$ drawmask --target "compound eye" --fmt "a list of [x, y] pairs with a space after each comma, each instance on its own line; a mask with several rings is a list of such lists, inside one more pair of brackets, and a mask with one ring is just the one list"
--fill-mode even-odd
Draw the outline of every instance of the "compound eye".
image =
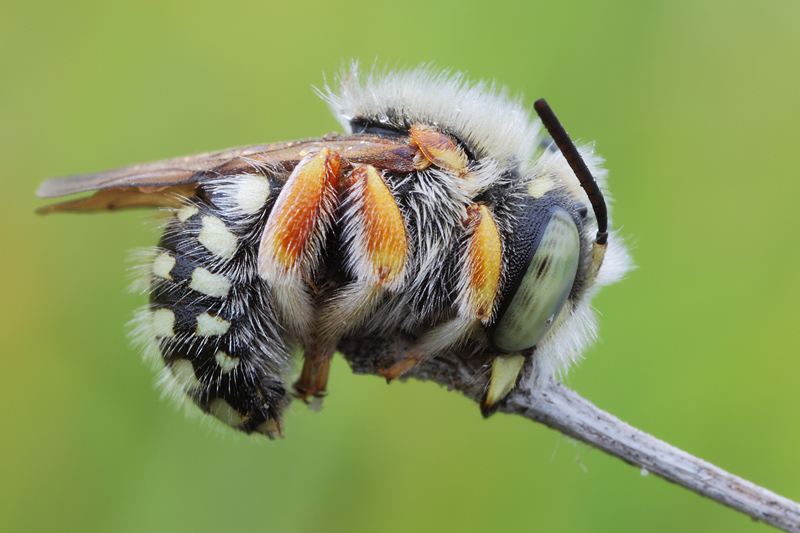
[[516, 245], [517, 252], [522, 252], [523, 257], [517, 257], [516, 265], [512, 264], [510, 270], [509, 289], [503, 297], [497, 319], [489, 334], [489, 339], [495, 348], [504, 352], [518, 352], [535, 346], [546, 334], [563, 307], [575, 281], [580, 253], [580, 239], [575, 222], [564, 209], [555, 206], [543, 218], [535, 217], [513, 234], [512, 239], [524, 241]]

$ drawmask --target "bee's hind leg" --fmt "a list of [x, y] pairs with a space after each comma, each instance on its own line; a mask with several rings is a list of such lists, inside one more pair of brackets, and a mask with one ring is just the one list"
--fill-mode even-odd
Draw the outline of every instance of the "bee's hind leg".
[[331, 361], [335, 348], [328, 343], [321, 345], [315, 342], [315, 345], [306, 350], [304, 357], [304, 363], [300, 376], [294, 386], [297, 396], [304, 401], [308, 402], [309, 397], [323, 397], [326, 393], [327, 383], [329, 374]]

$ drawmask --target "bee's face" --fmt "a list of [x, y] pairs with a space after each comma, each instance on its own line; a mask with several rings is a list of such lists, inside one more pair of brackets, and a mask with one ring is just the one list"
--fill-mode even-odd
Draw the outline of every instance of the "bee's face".
[[[594, 288], [620, 277], [628, 267], [624, 249], [614, 237], [608, 240], [606, 207], [598, 185], [545, 103], [536, 107], [561, 151], [543, 147], [537, 128], [520, 105], [481, 86], [466, 86], [460, 77], [446, 79], [424, 70], [368, 78], [348, 77], [339, 93], [328, 92], [327, 99], [347, 130], [347, 135], [230, 150], [47, 182], [39, 191], [43, 197], [100, 189], [93, 197], [48, 208], [43, 211], [104, 209], [148, 205], [174, 210], [150, 266], [151, 304], [139, 314], [139, 331], [164, 361], [166, 380], [205, 411], [243, 431], [279, 436], [281, 411], [289, 400], [286, 381], [291, 369], [291, 346], [301, 346], [306, 360], [294, 390], [303, 398], [324, 394], [331, 356], [344, 340], [401, 334], [417, 339], [406, 353], [379, 370], [390, 381], [422, 362], [466, 344], [494, 368], [483, 406], [486, 414], [513, 388], [524, 362], [534, 356], [544, 371], [567, 367], [594, 334], [589, 300]], [[606, 254], [612, 259], [610, 268], [603, 267]]]

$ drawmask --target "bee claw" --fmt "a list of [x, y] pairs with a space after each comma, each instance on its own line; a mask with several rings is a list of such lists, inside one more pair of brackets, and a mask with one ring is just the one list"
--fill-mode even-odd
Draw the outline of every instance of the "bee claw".
[[386, 380], [387, 384], [390, 384], [395, 378], [391, 377], [388, 373], [389, 369], [381, 367], [377, 369], [377, 373], [384, 377]]
[[390, 383], [401, 376], [414, 367], [420, 362], [416, 357], [410, 356], [387, 368], [381, 368], [377, 371], [386, 379], [387, 383]]
[[307, 404], [309, 403], [309, 397], [314, 395], [313, 391], [311, 391], [298, 383], [295, 383], [293, 387], [295, 391], [294, 396], [300, 400]]
[[297, 391], [296, 391], [294, 395], [295, 398], [307, 404], [309, 400], [308, 399], [308, 395], [304, 393]]
[[480, 408], [481, 414], [483, 418], [487, 418], [494, 414], [500, 406], [500, 403], [496, 403], [491, 405], [485, 401], [480, 404]]

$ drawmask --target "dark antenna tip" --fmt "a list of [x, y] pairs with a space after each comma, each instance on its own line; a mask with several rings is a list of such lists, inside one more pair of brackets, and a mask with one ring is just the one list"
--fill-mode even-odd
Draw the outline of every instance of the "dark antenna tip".
[[539, 99], [534, 104], [534, 108], [542, 121], [549, 134], [563, 155], [585, 191], [592, 205], [598, 225], [598, 229], [595, 243], [601, 245], [606, 244], [608, 235], [608, 222], [607, 207], [602, 192], [576, 147], [545, 99]]

